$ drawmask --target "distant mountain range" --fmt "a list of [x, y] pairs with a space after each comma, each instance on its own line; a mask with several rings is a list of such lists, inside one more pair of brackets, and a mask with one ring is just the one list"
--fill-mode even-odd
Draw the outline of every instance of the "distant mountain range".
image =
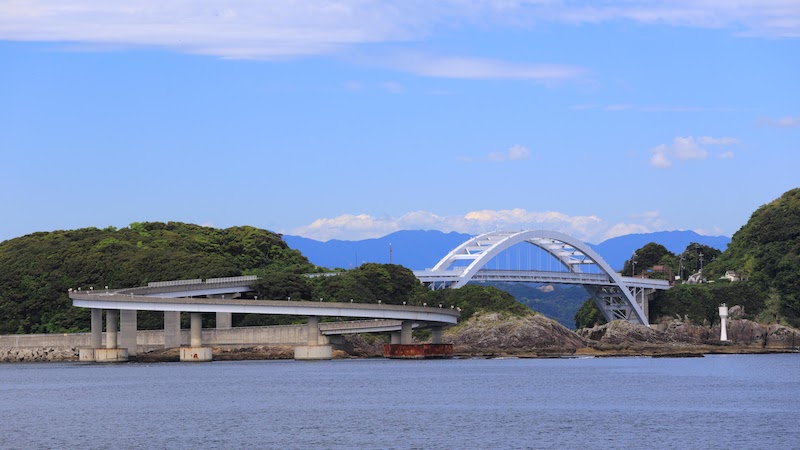
[[[437, 262], [454, 248], [473, 236], [454, 232], [446, 233], [430, 230], [409, 230], [396, 232], [380, 238], [355, 241], [332, 240], [323, 242], [301, 237], [285, 235], [284, 240], [290, 247], [303, 253], [313, 264], [324, 267], [349, 269], [360, 265], [365, 262], [392, 263], [401, 265], [413, 270], [419, 270], [433, 267]], [[726, 249], [731, 239], [725, 236], [704, 236], [692, 231], [666, 231], [651, 233], [626, 235], [606, 240], [596, 245], [588, 244], [607, 262], [616, 270], [620, 270], [634, 251], [651, 242], [655, 242], [664, 246], [673, 253], [681, 253], [690, 243], [695, 242], [722, 250]]]

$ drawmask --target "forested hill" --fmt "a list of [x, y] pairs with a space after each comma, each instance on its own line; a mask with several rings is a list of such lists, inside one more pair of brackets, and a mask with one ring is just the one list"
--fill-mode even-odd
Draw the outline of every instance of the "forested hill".
[[769, 296], [767, 307], [779, 319], [783, 319], [795, 326], [800, 326], [800, 187], [787, 192], [772, 202], [761, 207], [752, 214], [747, 224], [735, 233], [727, 250], [714, 262], [708, 265], [706, 273], [710, 279], [716, 279], [728, 270], [735, 270]]
[[74, 331], [86, 326], [89, 313], [87, 309], [72, 307], [67, 295], [68, 288], [117, 288], [143, 285], [151, 281], [178, 279], [219, 277], [276, 272], [308, 272], [314, 268], [301, 253], [288, 247], [278, 234], [248, 226], [219, 229], [175, 222], [163, 223], [133, 223], [127, 228], [86, 228], [77, 230], [36, 233], [0, 243], [0, 334]]

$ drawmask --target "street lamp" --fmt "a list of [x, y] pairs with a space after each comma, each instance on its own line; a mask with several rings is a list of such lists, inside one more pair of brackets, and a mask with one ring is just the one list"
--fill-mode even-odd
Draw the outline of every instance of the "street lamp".
[[637, 257], [637, 253], [635, 252], [633, 252], [631, 260], [632, 268], [632, 277], [635, 276], [635, 266], [637, 263], [636, 259]]

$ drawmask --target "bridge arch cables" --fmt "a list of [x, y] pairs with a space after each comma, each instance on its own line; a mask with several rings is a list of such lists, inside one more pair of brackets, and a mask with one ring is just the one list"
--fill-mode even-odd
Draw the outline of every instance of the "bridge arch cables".
[[[587, 290], [607, 320], [622, 320], [648, 325], [648, 320], [643, 309], [645, 288], [664, 289], [663, 282], [633, 279], [619, 275], [593, 250], [580, 240], [565, 234], [553, 231], [526, 230], [522, 231], [494, 231], [474, 237], [452, 250], [431, 269], [414, 272], [421, 282], [432, 289], [459, 288], [472, 281], [507, 282], [511, 281], [562, 284], [581, 284]], [[531, 244], [556, 260], [560, 270], [492, 270], [486, 267], [489, 262], [517, 244]], [[642, 292], [642, 303], [637, 302], [638, 292]]]

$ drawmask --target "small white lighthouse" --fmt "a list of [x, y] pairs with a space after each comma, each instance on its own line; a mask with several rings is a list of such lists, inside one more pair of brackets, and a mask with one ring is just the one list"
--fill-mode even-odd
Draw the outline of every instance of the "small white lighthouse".
[[720, 341], [727, 341], [727, 327], [728, 309], [727, 305], [724, 303], [719, 306], [719, 315], [721, 320], [720, 329]]

